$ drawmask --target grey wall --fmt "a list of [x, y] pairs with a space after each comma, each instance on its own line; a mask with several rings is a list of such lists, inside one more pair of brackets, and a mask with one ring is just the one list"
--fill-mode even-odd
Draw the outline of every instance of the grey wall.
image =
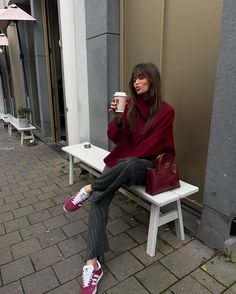
[[41, 9], [41, 1], [30, 1], [32, 13], [37, 20], [34, 31], [34, 42], [35, 62], [37, 81], [38, 96], [40, 113], [41, 128], [41, 132], [37, 134], [43, 141], [52, 141], [51, 135], [50, 118], [49, 108], [48, 85], [46, 65], [46, 59], [44, 43], [43, 33]]
[[205, 183], [204, 198], [203, 202], [204, 206], [202, 214], [200, 234], [200, 238], [210, 243], [219, 250], [223, 250], [225, 241], [230, 238], [230, 229], [232, 220], [236, 215], [236, 136], [235, 128], [236, 124], [236, 31], [236, 0], [225, 0], [222, 19], [221, 44], [215, 86], [214, 100], [212, 116], [210, 139], [209, 144], [207, 165]]
[[119, 43], [120, 39], [119, 28], [119, 1], [117, 0], [109, 1], [111, 0], [85, 0], [86, 10], [87, 39], [88, 77], [89, 109], [90, 115], [90, 129], [91, 143], [106, 149], [109, 149], [109, 144], [106, 131], [109, 120], [108, 107], [112, 98], [113, 93], [119, 88]]

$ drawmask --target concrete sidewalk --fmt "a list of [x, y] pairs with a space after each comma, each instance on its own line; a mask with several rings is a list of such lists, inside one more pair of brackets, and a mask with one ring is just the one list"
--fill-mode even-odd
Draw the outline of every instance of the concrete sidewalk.
[[[81, 273], [86, 245], [86, 236], [89, 208], [89, 202], [77, 212], [70, 214], [65, 214], [62, 209], [62, 205], [68, 197], [86, 183], [92, 180], [88, 175], [86, 179], [77, 176], [77, 183], [73, 185], [68, 185], [68, 162], [51, 148], [40, 142], [33, 146], [20, 146], [19, 134], [15, 132], [9, 138], [6, 128], [0, 130], [0, 264], [1, 268], [0, 287], [0, 294], [34, 294], [39, 293], [62, 294], [71, 294], [80, 293]], [[185, 242], [180, 242], [176, 238], [170, 226], [160, 228], [157, 252], [154, 258], [147, 256], [145, 252], [147, 233], [147, 226], [149, 213], [118, 193], [110, 208], [108, 230], [111, 250], [106, 254], [105, 274], [99, 285], [97, 293], [117, 294], [174, 293], [227, 293], [236, 293], [236, 264], [226, 261], [225, 257], [194, 238], [187, 236]]]

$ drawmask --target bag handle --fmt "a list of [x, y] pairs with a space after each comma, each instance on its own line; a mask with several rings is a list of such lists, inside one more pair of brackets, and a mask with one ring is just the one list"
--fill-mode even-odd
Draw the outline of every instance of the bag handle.
[[167, 162], [171, 165], [173, 164], [174, 160], [174, 156], [170, 155], [172, 154], [166, 153], [162, 153], [158, 155], [154, 163], [154, 164], [157, 168], [157, 172], [159, 173], [161, 169], [162, 161], [163, 163], [163, 158], [166, 156], [171, 156], [172, 158], [170, 162]]

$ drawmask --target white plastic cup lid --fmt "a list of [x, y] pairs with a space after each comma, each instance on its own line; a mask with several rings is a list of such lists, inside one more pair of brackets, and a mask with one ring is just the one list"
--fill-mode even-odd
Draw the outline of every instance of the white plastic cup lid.
[[114, 97], [116, 96], [120, 96], [127, 97], [127, 94], [124, 92], [115, 92]]

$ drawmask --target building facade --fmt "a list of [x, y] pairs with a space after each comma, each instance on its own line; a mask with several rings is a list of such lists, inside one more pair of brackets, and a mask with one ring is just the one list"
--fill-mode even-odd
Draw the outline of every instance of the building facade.
[[[133, 66], [141, 62], [155, 62], [162, 73], [163, 96], [176, 109], [175, 132], [177, 159], [182, 179], [200, 187], [200, 192], [184, 202], [184, 215], [186, 227], [203, 240], [212, 244], [216, 248], [222, 250], [229, 239], [234, 241], [236, 212], [234, 179], [235, 171], [235, 156], [233, 123], [236, 106], [233, 98], [236, 92], [234, 80], [235, 74], [235, 37], [236, 25], [234, 16], [236, 5], [233, 0], [170, 0], [149, 0], [148, 2], [137, 0], [19, 0], [14, 2], [37, 19], [36, 23], [19, 22], [24, 54], [33, 116], [33, 123], [37, 128], [37, 137], [46, 142], [56, 142], [62, 145], [87, 141], [107, 149], [112, 148], [105, 133], [110, 119], [108, 108], [114, 92], [118, 90], [128, 91], [128, 79]], [[6, 31], [9, 41], [9, 47], [5, 49], [0, 61], [5, 111], [17, 112], [17, 107], [24, 102], [25, 95], [22, 80], [22, 70], [14, 23]], [[7, 5], [9, 1], [2, 1], [1, 6]]]

